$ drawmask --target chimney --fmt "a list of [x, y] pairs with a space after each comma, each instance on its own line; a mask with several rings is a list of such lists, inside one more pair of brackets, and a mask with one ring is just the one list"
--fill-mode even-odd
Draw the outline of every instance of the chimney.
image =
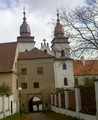
[[84, 66], [85, 65], [85, 61], [84, 56], [81, 56], [80, 60], [81, 58], [81, 62]]

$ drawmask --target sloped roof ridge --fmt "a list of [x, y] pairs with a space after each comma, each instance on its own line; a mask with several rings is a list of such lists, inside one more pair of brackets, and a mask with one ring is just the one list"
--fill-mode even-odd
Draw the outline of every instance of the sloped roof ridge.
[[17, 45], [17, 42], [7, 42], [3, 43], [0, 43], [0, 45], [7, 44], [12, 44], [16, 43]]
[[32, 52], [34, 49], [44, 53], [45, 54], [49, 55], [49, 56], [53, 57], [55, 56], [48, 54], [50, 53], [45, 53], [45, 52], [35, 47], [36, 48], [34, 48], [28, 52]]
[[23, 60], [28, 59], [36, 59], [49, 58], [54, 58], [54, 56], [50, 55], [51, 54], [45, 53], [46, 52], [40, 50], [37, 48], [33, 48], [32, 50], [25, 52], [20, 52], [19, 55], [18, 59], [25, 59]]

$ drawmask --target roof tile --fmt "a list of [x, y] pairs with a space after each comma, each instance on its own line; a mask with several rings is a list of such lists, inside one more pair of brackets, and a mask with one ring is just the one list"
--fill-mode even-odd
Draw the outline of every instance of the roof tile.
[[74, 60], [73, 63], [74, 75], [77, 76], [90, 75], [98, 75], [98, 60], [85, 60], [85, 65], [82, 64], [81, 60]]
[[49, 58], [53, 58], [54, 56], [48, 54], [36, 48], [32, 49], [31, 51], [25, 52], [20, 52], [19, 55], [18, 59], [21, 60], [34, 59], [38, 59]]
[[4, 43], [0, 44], [0, 73], [5, 72], [12, 72], [12, 69], [15, 55], [17, 43], [15, 42], [11, 43]]

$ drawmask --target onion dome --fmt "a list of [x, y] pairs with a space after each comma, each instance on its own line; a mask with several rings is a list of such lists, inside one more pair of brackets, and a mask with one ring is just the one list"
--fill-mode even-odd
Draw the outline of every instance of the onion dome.
[[56, 25], [54, 29], [54, 35], [55, 37], [62, 36], [64, 35], [64, 31], [63, 27], [60, 22], [59, 13], [57, 10], [57, 21]]
[[23, 22], [21, 26], [20, 27], [20, 35], [23, 36], [30, 36], [31, 33], [30, 26], [27, 24], [25, 14], [26, 14], [24, 10], [23, 14], [24, 14]]

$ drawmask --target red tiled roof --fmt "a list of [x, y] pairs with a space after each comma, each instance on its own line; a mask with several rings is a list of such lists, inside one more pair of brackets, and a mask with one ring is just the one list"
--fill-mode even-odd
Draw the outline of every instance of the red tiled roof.
[[43, 59], [48, 58], [54, 58], [54, 56], [48, 54], [36, 48], [32, 49], [31, 51], [25, 52], [20, 52], [19, 55], [18, 59], [21, 60], [34, 59], [41, 59], [45, 58]]
[[85, 65], [82, 64], [81, 60], [74, 60], [73, 63], [74, 75], [76, 76], [89, 75], [98, 75], [98, 60], [85, 60]]
[[7, 72], [12, 72], [12, 69], [15, 56], [16, 49], [17, 43], [15, 42], [11, 43], [4, 43], [0, 44], [0, 73]]

